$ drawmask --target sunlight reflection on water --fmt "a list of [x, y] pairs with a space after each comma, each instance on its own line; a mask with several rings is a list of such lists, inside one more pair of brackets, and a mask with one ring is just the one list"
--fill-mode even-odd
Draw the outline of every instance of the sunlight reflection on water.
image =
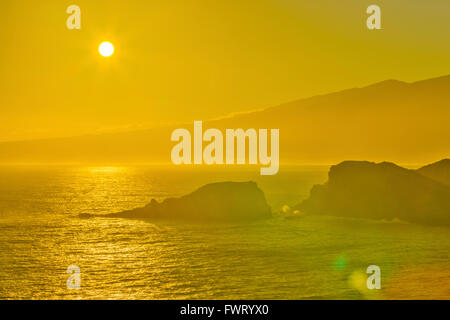
[[[103, 218], [78, 219], [80, 213], [102, 214], [143, 206], [153, 198], [160, 200], [170, 196], [177, 196], [190, 192], [207, 182], [229, 180], [256, 180], [265, 192], [270, 203], [277, 210], [286, 204], [292, 205], [307, 196], [312, 185], [326, 181], [327, 168], [300, 168], [266, 179], [253, 172], [190, 172], [172, 171], [166, 168], [85, 167], [23, 168], [1, 168], [0, 175], [0, 298], [67, 299], [199, 299], [218, 298], [231, 299], [380, 298], [361, 291], [359, 271], [374, 263], [381, 267], [386, 286], [385, 297], [408, 296], [426, 298], [435, 295], [448, 298], [450, 283], [444, 270], [449, 270], [450, 241], [448, 229], [324, 217], [302, 217], [297, 220], [273, 219], [248, 225], [198, 225], [155, 223], [133, 220]], [[81, 290], [68, 290], [66, 268], [72, 264], [80, 266], [82, 274]], [[414, 271], [416, 281], [408, 292], [395, 288], [408, 282], [404, 269]], [[440, 283], [442, 290], [434, 291], [424, 283], [419, 286], [420, 279], [428, 279], [426, 283]], [[426, 270], [441, 270], [433, 273]]]

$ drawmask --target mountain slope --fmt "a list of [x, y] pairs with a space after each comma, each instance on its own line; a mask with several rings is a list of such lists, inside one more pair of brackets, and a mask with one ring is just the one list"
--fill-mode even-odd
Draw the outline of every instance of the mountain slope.
[[[445, 157], [450, 149], [450, 76], [410, 83], [390, 80], [362, 88], [357, 88], [296, 101], [260, 111], [241, 114], [204, 123], [204, 129], [211, 128], [276, 128], [280, 129], [280, 159], [282, 163], [331, 163], [350, 158], [357, 159], [370, 159], [376, 161], [385, 159], [405, 163], [415, 163], [428, 162], [432, 159]], [[171, 132], [176, 128], [184, 127], [192, 131], [193, 123], [182, 125], [131, 132], [46, 140], [0, 143], [0, 162], [97, 162], [106, 163], [139, 162], [170, 162], [170, 151], [174, 144], [170, 139]]]
[[438, 181], [442, 183], [450, 186], [450, 159], [444, 159], [442, 160], [437, 162], [429, 165], [427, 165], [417, 170], [419, 173], [434, 180]]

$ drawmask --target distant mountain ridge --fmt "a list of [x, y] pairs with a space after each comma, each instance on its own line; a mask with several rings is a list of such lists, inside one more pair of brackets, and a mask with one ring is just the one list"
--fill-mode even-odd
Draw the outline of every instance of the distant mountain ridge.
[[[330, 168], [328, 183], [317, 185], [313, 187], [309, 198], [294, 208], [308, 213], [326, 215], [374, 219], [399, 219], [405, 221], [423, 224], [440, 225], [450, 226], [450, 186], [434, 180], [422, 174], [424, 168], [417, 170], [409, 170], [388, 162], [376, 163], [364, 161], [346, 161]], [[439, 168], [439, 170], [450, 170], [450, 161], [442, 161], [426, 167], [427, 174], [430, 168]]]
[[[336, 163], [348, 158], [359, 159], [370, 159], [374, 161], [389, 159], [398, 163], [425, 163], [436, 157], [443, 158], [450, 148], [450, 76], [409, 83], [393, 80], [385, 81], [361, 88], [355, 88], [329, 94], [299, 100], [262, 110], [204, 122], [204, 129], [213, 128], [224, 130], [228, 128], [273, 128], [280, 129], [280, 163]], [[65, 163], [170, 163], [170, 151], [174, 144], [170, 140], [171, 133], [174, 129], [182, 127], [192, 130], [193, 122], [184, 125], [170, 126], [139, 131], [43, 140], [0, 143], [0, 163]]]

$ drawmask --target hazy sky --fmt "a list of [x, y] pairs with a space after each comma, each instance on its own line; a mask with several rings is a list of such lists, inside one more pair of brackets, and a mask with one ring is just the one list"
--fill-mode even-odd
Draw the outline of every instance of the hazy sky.
[[[231, 113], [271, 106], [299, 98], [372, 83], [390, 78], [413, 81], [450, 73], [450, 19], [450, 0], [422, 0], [373, 1], [357, 0], [217, 0], [165, 1], [74, 0], [67, 1], [47, 0], [33, 1], [1, 0], [0, 46], [0, 141], [76, 135], [87, 133], [136, 128], [175, 122], [210, 119]], [[382, 30], [370, 31], [365, 27], [366, 7], [371, 4], [379, 4], [382, 10]], [[80, 5], [82, 14], [82, 30], [66, 29], [66, 8], [72, 4]], [[101, 57], [97, 50], [101, 41], [110, 41], [116, 46], [116, 53], [110, 58]]]

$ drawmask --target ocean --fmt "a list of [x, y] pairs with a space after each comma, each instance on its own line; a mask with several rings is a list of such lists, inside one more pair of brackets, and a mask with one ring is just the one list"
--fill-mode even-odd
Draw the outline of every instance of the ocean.
[[[102, 167], [68, 166], [2, 166], [0, 170], [0, 299], [438, 299], [450, 299], [450, 228], [423, 226], [397, 221], [379, 221], [308, 215], [292, 219], [277, 213], [272, 219], [246, 224], [207, 224], [171, 223], [109, 218], [80, 219], [79, 214], [86, 213], [100, 215], [143, 206], [153, 198], [158, 200], [184, 195], [207, 183], [223, 181], [256, 181], [276, 213], [286, 206], [292, 206], [307, 198], [312, 185], [326, 182], [329, 167], [281, 167], [278, 175], [261, 177], [257, 167], [212, 169], [176, 168], [169, 166]], [[366, 268], [372, 265], [380, 266], [381, 273], [381, 289], [368, 290]], [[71, 265], [79, 266], [81, 273], [81, 289], [68, 289], [66, 269]]]

